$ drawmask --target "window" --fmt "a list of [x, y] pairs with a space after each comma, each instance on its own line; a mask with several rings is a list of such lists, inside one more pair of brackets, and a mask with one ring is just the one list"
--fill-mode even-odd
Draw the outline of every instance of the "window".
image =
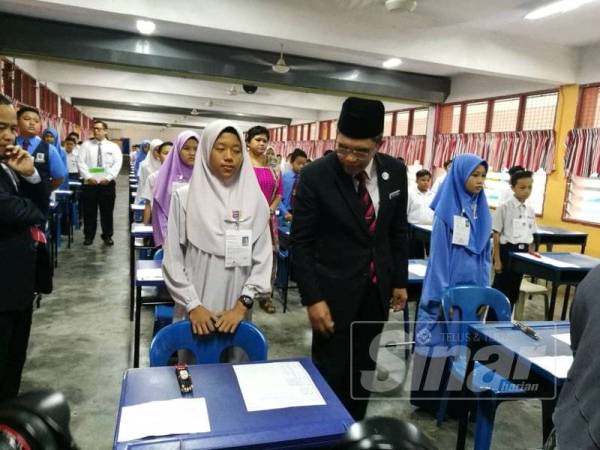
[[461, 105], [454, 105], [452, 109], [452, 120], [451, 133], [459, 133], [460, 123], [460, 119], [461, 115], [462, 107]]
[[596, 128], [600, 127], [600, 86], [584, 87], [582, 90], [579, 107], [577, 126], [580, 128]]
[[[506, 191], [510, 190], [510, 178], [508, 171], [496, 172], [490, 170], [487, 174], [485, 184], [485, 191], [489, 206], [496, 208], [500, 201]], [[537, 216], [543, 214], [543, 208], [546, 186], [546, 180], [547, 176], [543, 169], [539, 169], [533, 176], [533, 187], [531, 195], [528, 202]]]
[[491, 128], [490, 132], [498, 132], [515, 131], [517, 126], [520, 98], [510, 98], [512, 99], [497, 100], [494, 102]]
[[568, 184], [567, 195], [567, 199], [563, 213], [563, 218], [578, 221], [600, 225], [600, 179], [596, 177], [585, 178], [583, 177], [572, 176]]
[[316, 140], [317, 138], [318, 122], [316, 122], [310, 124], [310, 134], [309, 139], [312, 140]]
[[558, 93], [552, 93], [548, 94], [534, 95], [527, 97], [526, 102], [522, 130], [536, 130], [553, 129], [554, 125], [556, 108], [558, 97]]
[[392, 113], [386, 113], [384, 117], [384, 128], [383, 135], [386, 136], [391, 136], [392, 134], [392, 130], [394, 114]]
[[414, 110], [413, 116], [413, 120], [412, 135], [425, 135], [427, 130], [428, 110], [426, 109], [420, 109], [418, 110]]
[[329, 138], [332, 139], [336, 139], [337, 135], [337, 120], [333, 120], [331, 123], [330, 130], [330, 134]]
[[395, 136], [404, 136], [408, 135], [408, 130], [410, 114], [410, 111], [402, 111], [396, 113], [396, 121]]
[[466, 105], [466, 113], [465, 118], [464, 133], [482, 133], [486, 131], [486, 121], [487, 115], [488, 103], [486, 100], [485, 102], [471, 103]]

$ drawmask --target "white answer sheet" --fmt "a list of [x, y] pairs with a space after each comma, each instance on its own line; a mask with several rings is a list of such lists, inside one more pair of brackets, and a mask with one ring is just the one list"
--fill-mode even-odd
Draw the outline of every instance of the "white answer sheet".
[[565, 379], [570, 368], [573, 362], [573, 356], [564, 355], [562, 356], [547, 356], [535, 357], [531, 358], [531, 362], [541, 367], [551, 373], [558, 378]]
[[202, 433], [211, 431], [206, 402], [205, 398], [182, 398], [170, 400], [147, 402], [141, 404], [123, 407], [121, 411], [118, 442], [124, 442], [151, 436], [164, 436], [176, 434]]
[[424, 277], [426, 272], [427, 266], [422, 264], [409, 264], [408, 268], [409, 272], [413, 273], [415, 275], [422, 277]]
[[298, 361], [276, 362], [260, 364], [234, 365], [233, 367], [248, 412], [279, 409], [293, 407], [324, 405], [327, 404], [308, 373]]

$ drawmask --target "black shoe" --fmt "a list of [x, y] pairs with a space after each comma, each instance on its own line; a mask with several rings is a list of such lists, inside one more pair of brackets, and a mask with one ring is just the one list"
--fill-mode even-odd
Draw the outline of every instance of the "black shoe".
[[105, 238], [103, 238], [104, 244], [108, 246], [112, 246], [114, 245], [114, 241], [109, 237]]
[[85, 238], [84, 243], [83, 241], [83, 245], [88, 246], [93, 244], [93, 239], [91, 239]]

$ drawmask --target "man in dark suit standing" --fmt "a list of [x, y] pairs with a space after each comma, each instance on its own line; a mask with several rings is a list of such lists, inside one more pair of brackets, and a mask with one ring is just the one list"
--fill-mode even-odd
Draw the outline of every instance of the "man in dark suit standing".
[[33, 226], [45, 222], [48, 206], [48, 200], [46, 188], [34, 166], [34, 161], [27, 151], [13, 145], [16, 137], [17, 121], [15, 109], [9, 104], [4, 104], [4, 98], [0, 96], [0, 259], [4, 262], [0, 277], [0, 401], [16, 397], [19, 390], [22, 369], [25, 362], [31, 324], [35, 270], [36, 240], [43, 239], [40, 230]]
[[[291, 235], [294, 267], [301, 297], [313, 329], [312, 357], [319, 370], [355, 419], [359, 420], [364, 417], [370, 392], [360, 375], [373, 373], [376, 354], [370, 354], [370, 348], [377, 348], [377, 338], [389, 314], [389, 308], [398, 311], [404, 308], [407, 298], [408, 261], [407, 256], [407, 179], [405, 166], [395, 158], [377, 152], [381, 145], [384, 120], [384, 108], [381, 102], [350, 97], [345, 101], [339, 118], [335, 152], [317, 160], [303, 169], [297, 189]], [[376, 321], [368, 325], [352, 322]]]

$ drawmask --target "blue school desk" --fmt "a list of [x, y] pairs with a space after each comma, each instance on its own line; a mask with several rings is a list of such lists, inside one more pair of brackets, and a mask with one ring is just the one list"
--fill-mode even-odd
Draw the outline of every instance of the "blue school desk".
[[74, 234], [73, 213], [74, 191], [70, 190], [62, 190], [58, 189], [53, 192], [57, 201], [61, 204], [63, 212], [65, 215], [65, 224], [67, 228], [67, 245], [70, 249]]
[[189, 366], [194, 386], [193, 397], [205, 397], [211, 428], [211, 432], [185, 435], [175, 435], [142, 439], [124, 443], [117, 443], [122, 407], [146, 402], [181, 398], [173, 367], [159, 367], [132, 369], [126, 371], [123, 381], [113, 447], [114, 450], [145, 450], [251, 448], [329, 448], [339, 440], [354, 421], [326, 383], [309, 358], [297, 359], [307, 371], [326, 402], [326, 405], [289, 408], [266, 411], [247, 412], [235, 374], [231, 364], [212, 364]]
[[[530, 386], [537, 386], [528, 393], [527, 398], [538, 399], [542, 400], [543, 440], [545, 441], [553, 426], [552, 416], [560, 390], [565, 378], [556, 376], [545, 368], [540, 366], [533, 358], [543, 356], [573, 356], [569, 345], [551, 336], [553, 335], [569, 333], [570, 327], [568, 320], [557, 322], [526, 322], [526, 324], [535, 330], [540, 339], [536, 341], [510, 323], [481, 323], [470, 325], [471, 338], [469, 344], [472, 357], [468, 365], [472, 368], [474, 360], [484, 363], [488, 362], [490, 354], [486, 352], [484, 359], [477, 358], [477, 352], [490, 346], [496, 346], [491, 354], [498, 354], [503, 361], [513, 361], [511, 374], [505, 378], [516, 384], [525, 383]], [[493, 415], [484, 414], [477, 414], [477, 420], [483, 420], [488, 430], [493, 429], [494, 424]], [[482, 400], [481, 405], [485, 410], [485, 403], [489, 400]]]
[[153, 248], [153, 246], [145, 245], [136, 245], [136, 238], [146, 238], [151, 239], [153, 235], [152, 232], [152, 227], [136, 223], [130, 224], [130, 240], [129, 244], [130, 250], [129, 260], [130, 278], [130, 321], [133, 321], [134, 307], [135, 297], [134, 299], [135, 289], [135, 268], [136, 250], [147, 248]]
[[585, 253], [588, 234], [584, 232], [574, 231], [556, 227], [538, 226], [537, 231], [534, 235], [534, 246], [537, 252], [541, 245], [547, 245], [547, 250], [551, 252], [553, 249], [553, 245], [577, 245], [581, 246], [581, 254]]
[[[172, 302], [155, 297], [142, 298], [142, 287], [154, 287], [159, 288], [165, 286], [161, 268], [163, 261], [147, 260], [139, 260], [136, 264], [135, 289], [134, 322], [134, 338], [133, 361], [133, 367], [139, 367], [140, 338], [141, 330], [141, 309], [143, 305], [172, 304]], [[140, 271], [146, 269], [158, 269], [157, 274], [159, 276], [149, 279], [140, 276]]]
[[561, 316], [561, 321], [566, 318], [567, 309], [570, 290], [570, 286], [578, 284], [587, 274], [591, 270], [600, 264], [600, 259], [576, 253], [545, 252], [540, 254], [564, 263], [574, 264], [577, 267], [558, 267], [535, 258], [529, 258], [527, 253], [521, 253], [517, 252], [511, 254], [510, 264], [511, 270], [520, 273], [530, 275], [535, 278], [540, 278], [552, 282], [552, 286], [549, 310], [546, 320], [553, 320], [558, 287], [562, 284], [567, 285], [565, 292], [565, 296]]
[[[552, 251], [553, 245], [577, 245], [581, 246], [581, 254], [585, 252], [588, 234], [583, 232], [575, 231], [556, 227], [538, 226], [538, 230], [534, 235], [534, 246], [537, 251], [541, 245], [547, 245], [548, 251]], [[426, 249], [429, 249], [432, 229], [432, 225], [410, 224], [409, 231], [409, 236], [424, 243]]]

